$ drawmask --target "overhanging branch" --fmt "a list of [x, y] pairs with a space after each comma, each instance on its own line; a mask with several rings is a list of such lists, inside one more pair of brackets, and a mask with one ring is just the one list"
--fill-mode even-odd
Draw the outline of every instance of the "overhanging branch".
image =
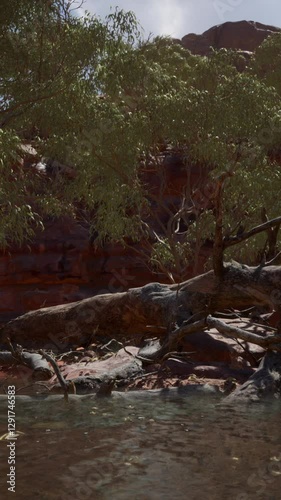
[[235, 236], [233, 237], [224, 238], [224, 242], [223, 243], [224, 249], [233, 246], [242, 242], [248, 239], [253, 236], [273, 227], [277, 226], [281, 224], [281, 216], [278, 217], [260, 225], [253, 228], [249, 231]]

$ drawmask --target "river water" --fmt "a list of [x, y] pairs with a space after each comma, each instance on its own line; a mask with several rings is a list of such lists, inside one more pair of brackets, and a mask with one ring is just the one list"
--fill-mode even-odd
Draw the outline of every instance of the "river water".
[[[215, 500], [220, 499], [241, 500], [256, 499], [281, 500], [281, 405], [277, 403], [272, 405], [245, 407], [228, 407], [218, 404], [218, 400], [211, 397], [192, 396], [174, 399], [152, 398], [73, 400], [67, 405], [62, 401], [24, 401], [18, 397], [16, 401], [17, 431], [21, 432], [16, 442], [16, 494], [7, 492], [8, 453], [7, 440], [0, 441], [1, 464], [1, 499], [12, 498], [18, 499], [107, 500]], [[0, 436], [7, 432], [7, 402], [2, 399], [0, 403]]]

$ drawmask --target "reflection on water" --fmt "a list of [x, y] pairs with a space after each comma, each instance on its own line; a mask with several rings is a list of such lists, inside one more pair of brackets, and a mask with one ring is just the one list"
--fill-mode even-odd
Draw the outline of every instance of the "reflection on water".
[[[38, 402], [21, 403], [18, 397], [16, 406], [17, 430], [26, 433], [17, 439], [16, 448], [17, 457], [16, 470], [16, 499], [109, 500], [131, 500], [232, 499], [237, 500], [260, 499], [276, 500], [281, 498], [281, 444], [280, 405], [264, 407], [258, 406], [250, 408], [227, 408], [198, 396], [177, 400], [150, 399], [73, 401], [66, 407], [63, 402]], [[1, 466], [1, 498], [12, 498], [7, 494], [6, 477], [8, 467], [6, 442], [0, 440]], [[7, 404], [2, 400], [0, 404], [0, 434], [7, 432]]]

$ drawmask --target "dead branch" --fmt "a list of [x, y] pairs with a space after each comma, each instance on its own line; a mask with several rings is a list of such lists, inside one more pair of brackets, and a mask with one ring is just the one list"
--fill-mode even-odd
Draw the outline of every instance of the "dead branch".
[[42, 350], [39, 350], [40, 354], [51, 364], [54, 370], [60, 384], [64, 392], [64, 399], [67, 403], [69, 399], [68, 396], [69, 387], [68, 385], [61, 373], [57, 363], [56, 362], [53, 357]]
[[255, 235], [267, 230], [272, 227], [277, 226], [281, 224], [281, 216], [266, 222], [251, 229], [250, 231], [231, 237], [224, 238], [224, 243], [223, 241], [224, 249], [225, 249], [231, 246], [235, 245], [244, 241]]
[[[205, 319], [201, 319], [203, 320], [196, 321], [190, 324], [177, 328], [172, 332], [168, 336], [166, 340], [165, 340], [160, 348], [150, 354], [147, 354], [146, 358], [149, 361], [161, 359], [166, 355], [171, 352], [175, 351], [178, 344], [182, 338], [189, 334], [195, 333], [195, 332], [203, 330], [207, 328], [206, 321]], [[144, 358], [143, 361], [147, 361]]]
[[280, 345], [279, 349], [281, 352], [281, 335], [269, 335], [265, 337], [252, 333], [246, 331], [240, 328], [228, 325], [221, 320], [214, 318], [209, 315], [206, 320], [207, 325], [212, 328], [216, 328], [218, 332], [233, 338], [243, 340], [243, 341], [255, 344], [267, 349], [274, 349], [275, 351], [279, 343]]
[[48, 379], [52, 377], [53, 373], [48, 364], [42, 357], [40, 354], [27, 352], [23, 351], [22, 352], [18, 349], [14, 349], [11, 343], [12, 352], [4, 351], [0, 352], [0, 366], [25, 366], [33, 370], [32, 378], [38, 380], [44, 380]]

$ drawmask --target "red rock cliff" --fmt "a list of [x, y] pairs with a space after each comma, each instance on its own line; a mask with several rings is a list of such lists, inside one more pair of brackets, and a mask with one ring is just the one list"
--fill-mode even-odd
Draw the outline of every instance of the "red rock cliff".
[[189, 50], [194, 54], [203, 55], [209, 55], [211, 47], [218, 49], [224, 48], [229, 49], [247, 51], [253, 52], [267, 37], [277, 32], [281, 32], [280, 28], [261, 24], [261, 23], [250, 21], [240, 21], [238, 22], [227, 22], [213, 27], [200, 35], [194, 34], [189, 34], [183, 37], [181, 41], [182, 46]]

